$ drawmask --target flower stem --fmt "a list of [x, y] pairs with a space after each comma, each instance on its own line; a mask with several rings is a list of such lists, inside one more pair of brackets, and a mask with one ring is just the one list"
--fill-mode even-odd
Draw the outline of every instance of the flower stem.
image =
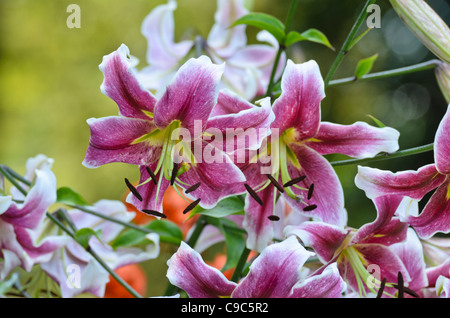
[[[132, 295], [137, 298], [142, 298], [142, 296], [138, 293], [130, 286], [107, 265], [89, 246], [85, 250], [108, 272], [108, 273]], [[74, 234], [67, 228], [56, 218], [51, 214], [47, 212], [46, 215], [53, 222], [63, 231], [78, 243], [78, 242]]]
[[351, 77], [334, 80], [330, 81], [328, 85], [329, 86], [359, 82], [367, 80], [378, 79], [390, 77], [412, 73], [436, 68], [441, 61], [435, 59], [429, 61], [405, 67], [384, 71], [365, 75], [359, 78]]
[[[280, 59], [283, 52], [286, 48], [284, 44], [285, 43], [279, 43], [279, 46], [272, 70], [268, 86], [266, 93], [266, 96], [271, 96], [274, 84], [275, 84], [274, 81]], [[286, 17], [285, 30], [285, 34], [288, 34], [287, 33], [291, 27], [295, 12], [299, 2], [299, 0], [292, 0], [291, 5], [289, 9], [287, 19]]]
[[402, 157], [431, 151], [433, 150], [433, 143], [421, 146], [407, 149], [391, 153], [380, 154], [376, 156], [371, 158], [357, 159], [352, 159], [337, 161], [333, 161], [329, 163], [333, 166], [342, 166], [344, 165], [368, 163], [377, 161], [390, 159]]
[[244, 248], [244, 249], [239, 260], [234, 272], [231, 278], [231, 281], [236, 282], [241, 278], [243, 269], [246, 263], [248, 257], [251, 251], [251, 250], [245, 247]]
[[65, 204], [71, 207], [79, 210], [106, 220], [115, 223], [119, 224], [124, 226], [147, 234], [151, 233], [155, 233], [152, 231], [144, 227], [139, 226], [131, 223], [122, 221], [118, 219], [114, 218], [92, 210], [88, 208], [79, 205], [75, 205]]
[[340, 64], [343, 58], [347, 53], [352, 43], [355, 36], [361, 25], [368, 15], [367, 8], [369, 5], [374, 4], [377, 0], [368, 0], [364, 6], [360, 14], [352, 28], [349, 33], [344, 43], [338, 53], [324, 81], [325, 87], [328, 87], [330, 81]]

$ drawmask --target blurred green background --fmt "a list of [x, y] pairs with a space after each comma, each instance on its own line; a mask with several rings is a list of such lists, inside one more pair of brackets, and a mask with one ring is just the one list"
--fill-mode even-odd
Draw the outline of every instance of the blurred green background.
[[[139, 0], [132, 1], [118, 0], [0, 0], [0, 133], [1, 139], [0, 162], [24, 174], [26, 159], [41, 153], [55, 159], [54, 168], [59, 187], [68, 186], [80, 193], [87, 201], [93, 203], [100, 199], [122, 199], [127, 191], [122, 179], [138, 180], [138, 168], [122, 164], [112, 164], [95, 169], [88, 169], [81, 165], [87, 147], [90, 133], [86, 120], [92, 117], [102, 117], [117, 114], [117, 108], [114, 102], [99, 91], [103, 76], [98, 68], [103, 56], [115, 51], [123, 42], [129, 47], [132, 54], [140, 59], [139, 69], [145, 66], [146, 41], [140, 32], [141, 22], [154, 7], [167, 1]], [[371, 114], [386, 124], [400, 131], [400, 148], [404, 149], [433, 142], [434, 134], [447, 106], [437, 86], [433, 70], [380, 80], [329, 87], [322, 105], [322, 120], [343, 124], [365, 121], [374, 124], [366, 115]], [[334, 78], [352, 76], [358, 60], [378, 53], [379, 57], [374, 66], [373, 72], [415, 64], [435, 58], [412, 34], [402, 23], [390, 6], [388, 1], [377, 1], [381, 8], [381, 28], [372, 30], [344, 59]], [[315, 27], [325, 33], [334, 47], [339, 49], [365, 1], [349, 0], [300, 0], [292, 29], [300, 31]], [[176, 41], [199, 33], [206, 37], [213, 23], [216, 0], [179, 0], [175, 16]], [[344, 187], [350, 226], [357, 226], [376, 217], [374, 207], [353, 184], [357, 166], [336, 167]], [[287, 52], [296, 63], [312, 59], [318, 61], [324, 78], [337, 53], [318, 44], [302, 42], [294, 45]], [[370, 166], [394, 171], [417, 168], [434, 160], [430, 153], [375, 163]], [[269, 13], [285, 21], [290, 1], [248, 0], [251, 11]], [[66, 21], [70, 13], [65, 11], [70, 3], [77, 3], [81, 9], [81, 28], [68, 29]], [[450, 6], [447, 0], [427, 1], [448, 24], [450, 17]], [[249, 42], [255, 42], [256, 28], [247, 27]], [[341, 155], [329, 159], [344, 159]]]

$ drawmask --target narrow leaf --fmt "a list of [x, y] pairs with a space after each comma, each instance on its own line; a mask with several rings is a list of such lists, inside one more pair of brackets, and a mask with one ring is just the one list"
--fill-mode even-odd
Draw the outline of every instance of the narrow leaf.
[[381, 128], [385, 127], [387, 126], [380, 121], [380, 120], [371, 115], [366, 115], [370, 118], [377, 124], [377, 126]]
[[65, 204], [74, 205], [88, 205], [84, 199], [76, 192], [70, 188], [66, 187], [62, 187], [57, 190], [57, 202]]
[[218, 202], [214, 208], [210, 209], [205, 209], [198, 205], [190, 212], [189, 219], [198, 214], [201, 214], [217, 218], [221, 218], [230, 215], [238, 213], [243, 212], [244, 208], [244, 202], [237, 197], [230, 197], [222, 200]]
[[89, 241], [92, 236], [95, 236], [100, 239], [97, 232], [90, 228], [81, 228], [83, 229], [79, 229], [75, 234], [75, 237], [78, 243], [79, 243], [85, 248], [87, 248], [89, 245]]
[[[178, 244], [182, 241], [183, 237], [182, 231], [180, 229], [176, 224], [168, 220], [154, 220], [143, 227], [156, 233], [160, 236], [160, 241], [165, 243]], [[115, 249], [119, 247], [127, 247], [140, 245], [145, 244], [146, 240], [146, 233], [135, 229], [129, 229], [122, 232], [112, 243], [112, 247]]]
[[292, 31], [287, 34], [285, 41], [285, 46], [289, 46], [297, 42], [302, 41], [308, 41], [318, 43], [324, 45], [333, 50], [334, 50], [334, 48], [329, 41], [325, 34], [318, 30], [313, 28], [307, 30], [302, 33], [301, 34], [295, 31]]
[[364, 36], [373, 28], [369, 28], [366, 30], [357, 37], [353, 39], [353, 40], [349, 46], [347, 50], [348, 51], [350, 51]]
[[243, 24], [257, 27], [270, 33], [276, 38], [279, 43], [283, 43], [282, 42], [285, 36], [285, 29], [284, 25], [281, 21], [274, 17], [268, 14], [262, 13], [251, 13], [242, 17], [234, 22], [232, 26]]
[[371, 71], [372, 68], [374, 63], [378, 56], [378, 54], [374, 54], [373, 56], [363, 59], [359, 61], [355, 71], [355, 76], [357, 79], [367, 74]]

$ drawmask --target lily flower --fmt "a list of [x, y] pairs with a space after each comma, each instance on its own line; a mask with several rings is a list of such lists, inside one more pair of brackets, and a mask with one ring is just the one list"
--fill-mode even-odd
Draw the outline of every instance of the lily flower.
[[445, 237], [433, 237], [421, 241], [427, 266], [426, 272], [429, 283], [425, 290], [426, 296], [430, 298], [437, 297], [450, 297], [449, 281], [450, 279], [450, 239]]
[[346, 222], [343, 191], [337, 175], [331, 165], [322, 155], [338, 153], [358, 158], [372, 157], [381, 152], [392, 152], [397, 150], [399, 133], [390, 127], [376, 128], [360, 121], [350, 125], [340, 125], [321, 121], [320, 103], [325, 96], [323, 79], [316, 61], [297, 64], [288, 59], [281, 81], [282, 94], [273, 104], [275, 119], [271, 125], [271, 134], [257, 153], [249, 153], [244, 163], [239, 165], [246, 176], [248, 185], [247, 190], [253, 195], [246, 198], [246, 218], [244, 226], [249, 234], [247, 245], [250, 249], [262, 250], [270, 243], [273, 237], [272, 216], [278, 190], [295, 211], [334, 225], [341, 226]]
[[300, 245], [296, 238], [292, 237], [267, 247], [251, 264], [248, 274], [237, 283], [230, 281], [217, 269], [205, 263], [200, 254], [183, 242], [176, 253], [169, 259], [167, 277], [172, 284], [182, 289], [192, 298], [217, 298], [221, 297], [244, 298], [340, 298], [346, 286], [338, 272], [336, 265], [330, 265], [320, 275], [304, 277], [301, 269], [305, 263], [313, 254]]
[[365, 191], [367, 197], [372, 199], [384, 195], [395, 195], [403, 197], [407, 200], [415, 200], [416, 202], [423, 199], [426, 194], [435, 190], [420, 214], [418, 212], [417, 203], [412, 205], [413, 209], [407, 214], [401, 216], [403, 221], [409, 223], [423, 239], [432, 237], [435, 233], [440, 232], [448, 233], [450, 229], [450, 144], [450, 105], [446, 113], [440, 123], [437, 130], [434, 141], [434, 157], [435, 163], [426, 165], [420, 168], [416, 171], [401, 171], [396, 173], [368, 167], [358, 167], [358, 173], [355, 179], [356, 186]]
[[[201, 40], [200, 47], [211, 59], [216, 64], [226, 63], [221, 85], [249, 100], [253, 99], [258, 95], [264, 94], [270, 78], [272, 68], [278, 49], [278, 43], [274, 37], [266, 31], [258, 33], [257, 40], [268, 44], [247, 45], [246, 26], [240, 25], [230, 28], [235, 21], [248, 13], [243, 0], [218, 0], [214, 23], [206, 39]], [[157, 91], [165, 86], [188, 57], [191, 50], [194, 45], [194, 41], [187, 40], [176, 43], [173, 36], [174, 26], [173, 11], [177, 8], [176, 0], [169, 0], [167, 4], [158, 6], [144, 19], [141, 30], [148, 42], [147, 61], [149, 65], [141, 70], [138, 74], [145, 88]], [[285, 53], [281, 57], [276, 79], [281, 74], [285, 60]]]
[[[139, 185], [135, 188], [128, 182], [127, 184], [132, 191], [126, 201], [141, 209], [160, 217], [164, 217], [161, 213], [162, 197], [165, 190], [170, 185], [179, 186], [189, 192], [188, 197], [206, 208], [212, 208], [221, 198], [235, 194], [237, 190], [234, 185], [241, 184], [245, 181], [245, 177], [224, 151], [203, 140], [203, 136], [208, 134], [207, 128], [225, 129], [232, 118], [232, 128], [240, 126], [240, 121], [245, 127], [252, 120], [257, 124], [261, 123], [261, 115], [270, 116], [271, 112], [270, 107], [253, 106], [244, 115], [216, 116], [214, 124], [208, 125], [213, 107], [217, 104], [219, 95], [219, 84], [224, 65], [216, 65], [206, 56], [188, 60], [178, 71], [159, 99], [154, 96], [142, 86], [135, 74], [134, 64], [128, 56], [130, 50], [123, 44], [118, 50], [104, 57], [100, 67], [105, 77], [101, 87], [102, 92], [114, 100], [119, 105], [119, 116], [113, 116], [97, 119], [92, 118], [88, 120], [91, 132], [89, 144], [83, 164], [87, 167], [93, 168], [112, 162], [122, 162], [140, 166], [141, 177]], [[214, 160], [209, 161], [202, 157], [204, 153], [211, 154]], [[191, 192], [186, 190], [201, 183], [199, 188]], [[220, 95], [229, 96], [225, 93]]]
[[48, 158], [43, 155], [39, 155], [35, 157], [28, 159], [26, 166], [26, 173], [24, 177], [31, 185], [20, 183], [20, 187], [28, 193], [25, 194], [21, 192], [14, 186], [10, 189], [12, 195], [0, 197], [0, 256], [3, 260], [0, 264], [0, 279], [4, 279], [12, 270], [19, 266], [29, 272], [35, 264], [48, 261], [51, 258], [54, 251], [66, 243], [66, 238], [49, 232], [43, 237], [38, 234], [45, 228], [44, 221], [46, 211], [56, 200], [56, 179], [54, 174], [51, 170], [53, 159]]
[[[45, 263], [41, 264], [41, 268], [54, 280], [60, 285], [62, 297], [68, 298], [87, 292], [102, 298], [105, 291], [105, 287], [109, 280], [109, 273], [77, 242], [70, 240], [65, 247], [55, 252], [50, 260]], [[115, 270], [124, 266], [137, 263], [156, 258], [159, 254], [159, 236], [155, 233], [147, 234], [145, 247], [122, 247], [112, 248], [111, 243], [125, 227], [117, 224], [75, 209], [67, 211], [68, 215], [76, 229], [89, 228], [100, 234], [89, 239], [89, 248], [98, 255], [111, 269]], [[134, 217], [134, 213], [128, 212], [125, 205], [121, 201], [101, 200], [93, 205], [92, 210], [125, 222], [131, 221]]]
[[[407, 237], [407, 225], [392, 217], [400, 205], [401, 200], [394, 196], [384, 196], [374, 200], [378, 215], [375, 221], [365, 224], [358, 229], [354, 229], [347, 226], [339, 226], [317, 221], [304, 222], [296, 226], [289, 226], [285, 228], [285, 237], [294, 236], [299, 238], [304, 245], [310, 247], [316, 252], [319, 259], [324, 266], [336, 262], [340, 272], [344, 279], [355, 293], [359, 293], [361, 297], [375, 291], [384, 277], [388, 283], [396, 283], [399, 271], [403, 276], [404, 280], [407, 285], [411, 280], [408, 269], [400, 256], [390, 246], [396, 243], [404, 242]], [[384, 289], [392, 294], [393, 287]], [[322, 269], [316, 270], [319, 274]]]

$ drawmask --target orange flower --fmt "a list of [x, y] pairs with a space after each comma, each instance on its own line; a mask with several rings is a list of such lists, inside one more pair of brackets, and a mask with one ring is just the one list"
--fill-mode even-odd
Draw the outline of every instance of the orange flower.
[[[114, 271], [131, 286], [135, 291], [144, 296], [146, 291], [147, 278], [145, 273], [139, 265], [135, 264], [131, 264], [122, 267]], [[110, 282], [106, 286], [105, 294], [104, 298], [135, 298], [125, 288], [114, 279], [110, 276]]]

